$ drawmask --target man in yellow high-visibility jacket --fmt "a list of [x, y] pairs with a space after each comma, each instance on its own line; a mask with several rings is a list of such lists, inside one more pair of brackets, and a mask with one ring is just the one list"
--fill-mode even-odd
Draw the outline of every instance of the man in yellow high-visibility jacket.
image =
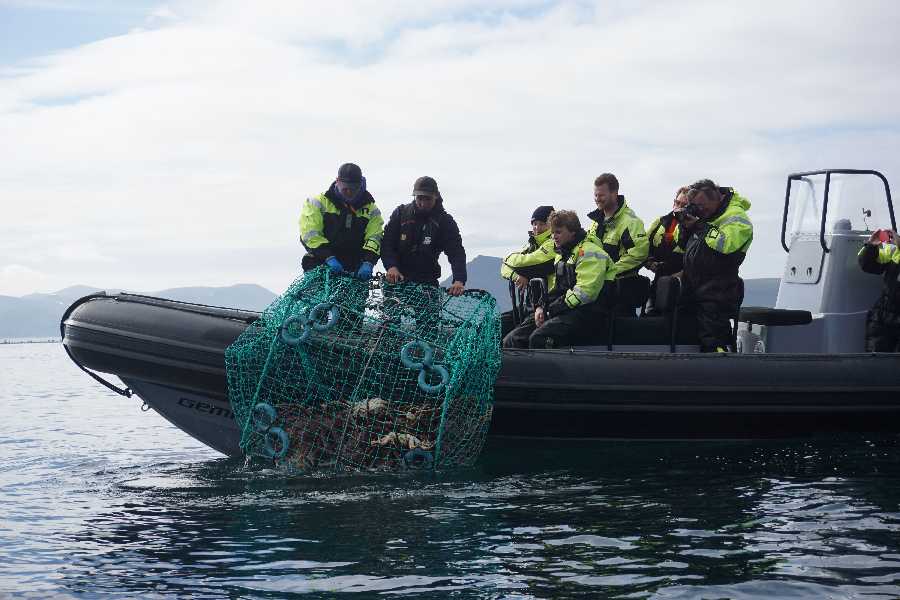
[[380, 254], [384, 223], [381, 213], [366, 186], [360, 167], [352, 163], [346, 163], [339, 168], [337, 178], [324, 193], [308, 198], [303, 205], [299, 222], [301, 242], [308, 253], [302, 258], [302, 267], [306, 271], [324, 264], [334, 272], [347, 272], [364, 279], [369, 279]]
[[592, 221], [588, 231], [589, 235], [595, 236], [605, 251], [614, 260], [615, 272], [615, 292], [611, 297], [614, 313], [623, 316], [635, 316], [635, 308], [641, 306], [646, 302], [649, 284], [647, 278], [639, 274], [639, 270], [648, 258], [649, 243], [642, 221], [628, 205], [623, 195], [619, 194], [619, 181], [612, 173], [603, 173], [594, 180], [594, 199], [597, 209], [587, 215]]
[[532, 315], [504, 338], [503, 345], [507, 348], [559, 348], [577, 343], [589, 333], [596, 318], [596, 312], [591, 310], [605, 284], [615, 276], [613, 262], [593, 236], [589, 236], [582, 227], [575, 212], [563, 210], [552, 213], [549, 221], [557, 252], [553, 268], [555, 276], [546, 306], [538, 306]]
[[674, 212], [679, 221], [679, 243], [684, 251], [683, 283], [685, 287], [684, 304], [695, 311], [701, 352], [724, 352], [733, 345], [730, 318], [736, 318], [743, 298], [743, 282], [737, 273], [753, 240], [753, 227], [747, 212], [751, 203], [730, 188], [721, 188], [707, 178], [691, 184], [688, 194], [689, 204], [684, 210]]

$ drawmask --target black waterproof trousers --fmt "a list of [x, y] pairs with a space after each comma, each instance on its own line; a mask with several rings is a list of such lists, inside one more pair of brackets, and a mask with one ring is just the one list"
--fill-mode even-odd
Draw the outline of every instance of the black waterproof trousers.
[[695, 311], [698, 334], [701, 352], [714, 352], [718, 348], [730, 348], [733, 344], [731, 318], [735, 317], [736, 310], [733, 305], [724, 305], [714, 302], [698, 302], [692, 307]]
[[900, 352], [900, 313], [895, 305], [886, 295], [882, 295], [873, 307], [868, 311], [865, 329], [865, 344], [867, 352]]
[[503, 348], [521, 348], [542, 349], [563, 348], [582, 342], [585, 338], [585, 333], [590, 330], [593, 320], [591, 311], [583, 310], [572, 310], [546, 320], [540, 328], [536, 326], [533, 314], [527, 317], [522, 324], [514, 329], [503, 339]]

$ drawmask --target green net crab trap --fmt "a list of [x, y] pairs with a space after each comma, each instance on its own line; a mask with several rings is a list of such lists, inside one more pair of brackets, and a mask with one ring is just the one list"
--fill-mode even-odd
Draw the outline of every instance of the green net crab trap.
[[305, 472], [396, 471], [407, 469], [439, 469], [473, 464], [480, 452], [492, 417], [493, 387], [500, 365], [500, 327], [492, 295], [472, 289], [454, 298], [438, 287], [408, 283], [390, 284], [380, 277], [364, 281], [320, 267], [297, 279], [283, 295], [276, 299], [250, 327], [226, 350], [228, 392], [234, 415], [242, 431], [241, 446], [246, 454], [274, 460], [280, 466]]

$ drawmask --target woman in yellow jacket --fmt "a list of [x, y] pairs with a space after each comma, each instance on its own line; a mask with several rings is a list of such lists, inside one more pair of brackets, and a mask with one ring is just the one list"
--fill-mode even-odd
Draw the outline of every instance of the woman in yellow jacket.
[[689, 186], [682, 186], [676, 193], [673, 203], [672, 211], [652, 221], [647, 230], [649, 243], [649, 254], [644, 267], [655, 274], [651, 285], [646, 314], [651, 316], [656, 312], [654, 308], [657, 281], [660, 277], [673, 275], [683, 270], [683, 250], [678, 244], [679, 227], [676, 212], [685, 208], [688, 203]]

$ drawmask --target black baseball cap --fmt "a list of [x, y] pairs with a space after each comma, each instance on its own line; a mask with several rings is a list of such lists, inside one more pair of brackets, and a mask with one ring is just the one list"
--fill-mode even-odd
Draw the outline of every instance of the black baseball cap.
[[438, 187], [435, 179], [429, 176], [422, 176], [417, 179], [414, 184], [413, 195], [426, 194], [430, 194], [434, 195], [439, 194]]
[[357, 165], [353, 163], [346, 163], [341, 165], [338, 171], [337, 179], [342, 182], [353, 185], [358, 185], [362, 183], [362, 175], [361, 168]]

